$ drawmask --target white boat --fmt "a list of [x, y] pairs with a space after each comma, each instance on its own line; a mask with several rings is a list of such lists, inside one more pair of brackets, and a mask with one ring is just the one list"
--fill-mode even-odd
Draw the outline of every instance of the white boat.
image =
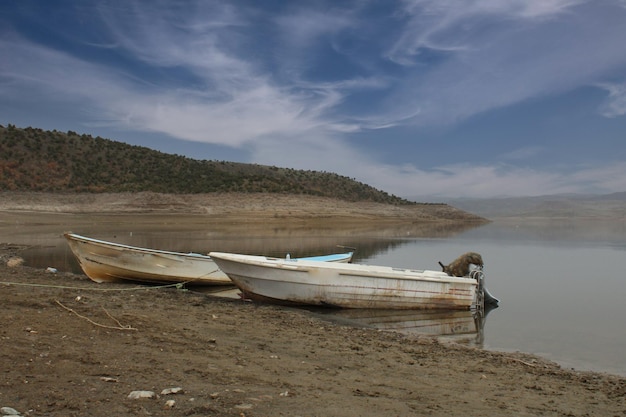
[[[192, 285], [232, 285], [233, 283], [225, 273], [221, 271], [210, 256], [194, 253], [183, 253], [137, 247], [95, 239], [68, 232], [64, 234], [71, 249], [85, 274], [95, 282], [112, 282], [126, 280], [160, 284], [185, 283]], [[321, 261], [336, 262], [350, 262], [353, 253], [349, 252], [310, 258]]]
[[484, 299], [482, 291], [482, 269], [473, 269], [471, 277], [455, 277], [439, 271], [406, 269], [393, 267], [352, 264], [334, 264], [308, 260], [269, 259], [264, 257], [218, 252], [210, 252], [209, 256], [216, 262], [220, 269], [226, 273], [247, 298], [277, 303], [330, 306], [344, 308], [421, 309], [469, 309], [479, 303], [482, 309]]

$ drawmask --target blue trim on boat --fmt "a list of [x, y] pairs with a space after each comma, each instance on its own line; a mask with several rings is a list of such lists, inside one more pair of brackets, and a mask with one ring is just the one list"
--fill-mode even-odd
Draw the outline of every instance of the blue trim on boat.
[[299, 260], [313, 261], [332, 262], [336, 262], [341, 260], [350, 259], [354, 253], [350, 252], [349, 253], [333, 254], [317, 256], [297, 258]]

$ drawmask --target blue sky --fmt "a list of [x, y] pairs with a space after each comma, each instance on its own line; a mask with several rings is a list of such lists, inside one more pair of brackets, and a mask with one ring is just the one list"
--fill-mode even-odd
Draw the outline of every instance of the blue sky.
[[23, 0], [0, 2], [0, 123], [86, 133], [199, 159], [226, 160], [332, 172], [355, 179], [397, 195], [419, 200], [458, 197], [524, 196], [558, 193], [608, 193], [626, 190], [626, 0], [582, 0], [244, 1], [160, 1]]

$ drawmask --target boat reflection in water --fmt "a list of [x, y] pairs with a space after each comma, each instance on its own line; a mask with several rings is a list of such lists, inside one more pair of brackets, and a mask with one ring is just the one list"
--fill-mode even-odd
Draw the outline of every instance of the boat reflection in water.
[[484, 340], [484, 325], [487, 314], [496, 307], [486, 307], [483, 312], [472, 310], [383, 310], [370, 309], [315, 310], [316, 315], [322, 319], [345, 325], [350, 325], [356, 327], [372, 328], [384, 331], [391, 331], [407, 335], [416, 336], [420, 335], [434, 337], [441, 341], [469, 344], [482, 347]]
[[[318, 307], [288, 307], [308, 311], [315, 316], [323, 320], [338, 324], [361, 328], [371, 328], [383, 331], [390, 331], [412, 336], [428, 336], [433, 337], [442, 342], [451, 342], [462, 343], [482, 347], [484, 340], [484, 328], [486, 317], [490, 311], [496, 309], [498, 305], [486, 305], [484, 311], [470, 310], [408, 310], [386, 309], [342, 309]], [[194, 288], [194, 290], [216, 297], [243, 300], [240, 290], [234, 286], [227, 288]]]

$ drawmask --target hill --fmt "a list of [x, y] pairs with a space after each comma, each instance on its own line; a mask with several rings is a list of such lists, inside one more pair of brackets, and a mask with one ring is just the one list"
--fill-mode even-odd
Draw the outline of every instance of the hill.
[[196, 160], [178, 155], [167, 154], [147, 148], [73, 132], [46, 131], [34, 128], [18, 128], [9, 124], [6, 128], [0, 125], [0, 190], [9, 191], [66, 192], [152, 192], [174, 194], [188, 194], [220, 192], [299, 194], [335, 198], [348, 201], [365, 201], [401, 205], [414, 203], [344, 176], [326, 172], [310, 171], [222, 161]]
[[9, 125], [0, 129], [0, 210], [69, 212], [74, 213], [114, 212], [133, 213], [186, 213], [236, 216], [242, 220], [250, 216], [275, 219], [296, 218], [332, 218], [344, 221], [381, 221], [422, 222], [427, 221], [482, 222], [486, 220], [445, 204], [417, 203], [390, 194], [349, 178], [332, 173], [221, 161], [196, 160], [89, 135], [79, 135], [74, 132], [45, 131], [37, 128], [19, 128]]

